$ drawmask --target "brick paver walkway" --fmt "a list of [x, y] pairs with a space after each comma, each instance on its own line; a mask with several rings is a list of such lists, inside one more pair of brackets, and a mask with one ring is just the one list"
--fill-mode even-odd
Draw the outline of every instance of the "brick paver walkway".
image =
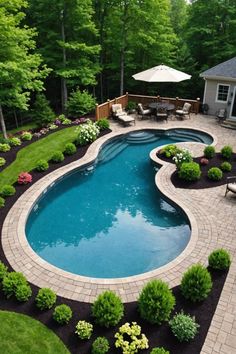
[[[121, 279], [93, 279], [74, 275], [58, 269], [38, 257], [30, 248], [25, 237], [25, 222], [35, 200], [57, 179], [71, 170], [93, 160], [96, 156], [102, 144], [107, 140], [108, 135], [97, 140], [89, 149], [84, 158], [71, 164], [58, 169], [36, 183], [21, 196], [10, 211], [3, 225], [2, 240], [4, 251], [12, 267], [17, 271], [22, 271], [27, 277], [29, 281], [41, 287], [48, 286], [55, 290], [59, 295], [78, 300], [92, 302], [101, 291], [108, 288], [116, 291], [124, 301], [135, 301], [141, 289], [148, 280], [158, 277], [168, 282], [171, 287], [179, 284], [183, 273], [191, 264], [198, 262], [207, 265], [207, 257], [212, 250], [219, 247], [223, 247], [229, 250], [233, 258], [232, 264], [216, 311], [202, 351], [203, 354], [218, 353], [236, 353], [236, 283], [235, 279], [236, 275], [235, 257], [236, 247], [236, 196], [231, 193], [224, 199], [225, 186], [201, 190], [184, 190], [174, 188], [170, 180], [170, 176], [174, 169], [173, 165], [165, 163], [156, 176], [156, 182], [161, 192], [182, 207], [188, 215], [192, 230], [191, 240], [185, 250], [176, 260], [161, 268], [143, 275]], [[201, 129], [212, 134], [215, 138], [214, 143], [218, 151], [226, 144], [231, 144], [236, 152], [236, 131], [220, 127], [211, 116], [192, 115], [192, 119], [183, 121], [170, 120], [167, 124], [150, 121], [138, 121], [135, 127], [122, 127], [116, 123], [112, 123], [112, 132], [109, 137], [137, 129], [150, 129], [154, 128], [167, 129], [174, 127], [181, 127]], [[197, 143], [184, 143], [196, 156], [201, 155], [204, 145]]]

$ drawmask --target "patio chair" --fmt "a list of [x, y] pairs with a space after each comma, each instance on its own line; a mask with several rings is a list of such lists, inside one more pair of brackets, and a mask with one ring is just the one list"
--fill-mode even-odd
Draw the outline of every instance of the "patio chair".
[[129, 123], [134, 123], [135, 126], [135, 118], [129, 115], [127, 115], [126, 111], [123, 110], [121, 104], [113, 104], [112, 107], [112, 115], [114, 119], [116, 119], [125, 126], [131, 124]]
[[164, 108], [159, 108], [157, 109], [156, 118], [158, 120], [165, 120], [167, 123], [168, 115], [167, 110]]
[[180, 117], [182, 118], [180, 119], [184, 119], [185, 116], [188, 116], [190, 120], [190, 116], [191, 104], [186, 102], [185, 101], [183, 108], [181, 109], [177, 109], [175, 113], [175, 116]]
[[227, 110], [225, 109], [219, 109], [216, 113], [216, 119], [218, 119], [219, 123], [222, 123], [226, 118], [227, 114]]
[[138, 112], [141, 116], [141, 119], [144, 119], [146, 117], [151, 117], [151, 111], [152, 113], [151, 109], [144, 109], [142, 104], [140, 103], [138, 103]]
[[227, 182], [226, 187], [225, 198], [227, 194], [230, 190], [232, 193], [236, 193], [236, 176], [230, 176], [232, 177], [227, 177]]

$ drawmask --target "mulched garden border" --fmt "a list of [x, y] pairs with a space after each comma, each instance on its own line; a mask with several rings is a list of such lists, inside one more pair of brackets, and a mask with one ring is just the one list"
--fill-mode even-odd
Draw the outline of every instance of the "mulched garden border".
[[[73, 316], [68, 325], [61, 326], [55, 323], [52, 317], [53, 309], [46, 311], [40, 311], [35, 305], [34, 299], [39, 289], [36, 285], [31, 284], [33, 294], [29, 301], [25, 303], [20, 303], [13, 299], [6, 299], [0, 288], [0, 309], [26, 314], [40, 321], [55, 332], [62, 340], [72, 354], [77, 353], [86, 354], [91, 352], [91, 345], [97, 336], [104, 336], [109, 340], [110, 346], [109, 354], [121, 353], [121, 350], [114, 347], [114, 335], [123, 323], [135, 321], [142, 327], [142, 332], [146, 335], [149, 340], [149, 349], [140, 351], [145, 354], [149, 353], [153, 347], [162, 346], [174, 354], [199, 354], [203, 345], [213, 316], [222, 290], [227, 276], [227, 272], [217, 272], [210, 270], [212, 275], [213, 284], [213, 288], [210, 294], [206, 300], [197, 304], [193, 304], [183, 298], [179, 286], [173, 288], [172, 291], [176, 298], [176, 305], [173, 314], [182, 310], [196, 317], [196, 321], [201, 325], [198, 333], [194, 340], [188, 343], [179, 343], [171, 333], [168, 325], [164, 324], [160, 326], [150, 324], [140, 318], [137, 309], [137, 302], [125, 303], [125, 316], [116, 327], [109, 329], [104, 328], [94, 325], [94, 331], [90, 340], [86, 341], [81, 341], [75, 333], [75, 327], [78, 321], [82, 319], [94, 323], [91, 314], [91, 304], [67, 299], [58, 296], [56, 305], [64, 303], [70, 306], [73, 312]], [[6, 200], [5, 206], [0, 212], [0, 233], [2, 228], [3, 222], [9, 210], [22, 193], [38, 180], [48, 173], [58, 168], [82, 157], [86, 152], [89, 146], [87, 145], [78, 149], [76, 154], [66, 157], [64, 161], [58, 164], [51, 164], [48, 170], [42, 173], [32, 171], [33, 181], [31, 184], [23, 186], [16, 185], [16, 194]], [[12, 270], [3, 252], [2, 245], [0, 245], [0, 259], [9, 266], [9, 270]], [[12, 149], [12, 162], [15, 158], [17, 149]], [[100, 136], [108, 133], [111, 130], [105, 130]], [[20, 148], [26, 145], [22, 144]]]

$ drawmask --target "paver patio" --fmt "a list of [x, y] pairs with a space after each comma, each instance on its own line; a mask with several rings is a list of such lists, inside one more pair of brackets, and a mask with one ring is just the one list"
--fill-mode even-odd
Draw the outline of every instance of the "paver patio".
[[[193, 114], [191, 120], [178, 121], [172, 120], [165, 122], [156, 122], [145, 120], [137, 122], [135, 127], [124, 127], [116, 123], [112, 123], [112, 133], [99, 139], [92, 144], [84, 158], [58, 169], [37, 182], [20, 197], [8, 214], [3, 226], [2, 235], [2, 240], [4, 251], [9, 262], [15, 270], [23, 272], [27, 277], [29, 281], [41, 287], [47, 286], [55, 290], [59, 295], [81, 301], [92, 302], [100, 292], [108, 288], [114, 290], [127, 302], [136, 300], [141, 289], [148, 280], [158, 277], [168, 282], [171, 287], [179, 284], [183, 273], [191, 264], [198, 262], [207, 265], [207, 257], [213, 249], [223, 247], [230, 251], [233, 260], [221, 297], [202, 351], [203, 354], [214, 353], [236, 353], [236, 268], [235, 264], [236, 240], [236, 195], [231, 193], [224, 199], [225, 186], [201, 190], [175, 189], [170, 180], [170, 176], [175, 167], [170, 164], [165, 163], [156, 176], [156, 182], [162, 193], [177, 203], [184, 209], [188, 216], [191, 224], [192, 232], [191, 240], [182, 254], [174, 261], [154, 271], [141, 275], [117, 280], [107, 279], [93, 279], [70, 274], [49, 264], [37, 256], [30, 248], [25, 237], [25, 222], [35, 199], [58, 178], [76, 167], [94, 160], [101, 146], [107, 139], [120, 134], [139, 129], [195, 128], [203, 130], [216, 137], [215, 142], [218, 151], [225, 145], [231, 145], [236, 152], [236, 131], [220, 127], [213, 117]], [[201, 155], [204, 145], [197, 143], [185, 143], [195, 156]]]

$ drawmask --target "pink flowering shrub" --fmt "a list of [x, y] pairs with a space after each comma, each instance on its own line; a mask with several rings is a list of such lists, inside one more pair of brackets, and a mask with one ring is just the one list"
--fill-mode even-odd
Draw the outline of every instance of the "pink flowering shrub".
[[32, 175], [26, 172], [21, 172], [19, 176], [18, 177], [18, 184], [27, 184], [31, 182], [32, 180]]

